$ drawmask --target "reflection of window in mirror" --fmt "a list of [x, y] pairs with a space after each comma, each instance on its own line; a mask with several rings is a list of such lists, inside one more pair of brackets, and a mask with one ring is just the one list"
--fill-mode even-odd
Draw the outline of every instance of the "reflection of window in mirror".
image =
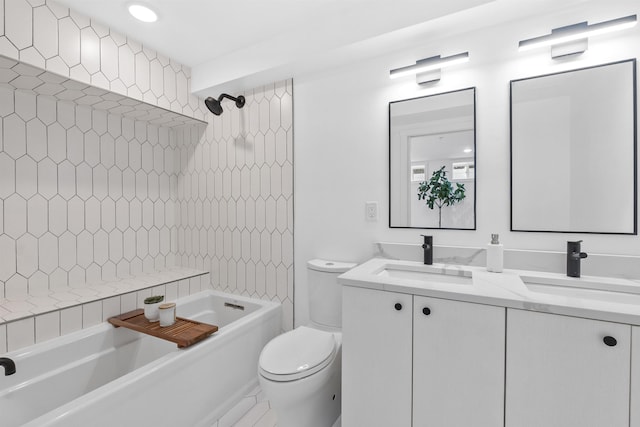
[[474, 179], [474, 168], [473, 161], [466, 161], [464, 162], [454, 162], [452, 165], [452, 179], [457, 181], [461, 180]]
[[416, 182], [424, 181], [425, 179], [425, 166], [423, 165], [413, 165], [411, 169], [411, 181]]

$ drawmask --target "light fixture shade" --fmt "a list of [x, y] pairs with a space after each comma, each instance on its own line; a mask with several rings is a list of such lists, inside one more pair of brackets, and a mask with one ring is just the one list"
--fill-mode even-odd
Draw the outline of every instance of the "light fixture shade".
[[583, 22], [565, 27], [561, 27], [553, 30], [551, 34], [520, 41], [519, 44], [519, 50], [524, 51], [540, 47], [557, 45], [584, 39], [588, 37], [620, 30], [632, 27], [638, 22], [636, 14], [628, 16], [590, 25], [586, 22]]
[[469, 53], [467, 52], [462, 53], [442, 58], [440, 55], [416, 61], [416, 64], [391, 70], [390, 73], [390, 78], [397, 78], [405, 76], [417, 74], [440, 69], [446, 66], [448, 66], [469, 61]]

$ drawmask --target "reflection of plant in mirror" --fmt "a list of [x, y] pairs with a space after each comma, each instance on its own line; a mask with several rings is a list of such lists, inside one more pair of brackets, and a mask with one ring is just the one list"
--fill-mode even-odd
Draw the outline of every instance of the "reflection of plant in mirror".
[[441, 228], [441, 211], [443, 206], [451, 206], [462, 201], [465, 197], [465, 189], [464, 184], [456, 183], [455, 191], [453, 186], [446, 176], [445, 166], [442, 166], [441, 168], [433, 172], [431, 178], [427, 181], [420, 182], [418, 188], [418, 200], [426, 200], [426, 205], [433, 210], [435, 205], [439, 208], [438, 227]]

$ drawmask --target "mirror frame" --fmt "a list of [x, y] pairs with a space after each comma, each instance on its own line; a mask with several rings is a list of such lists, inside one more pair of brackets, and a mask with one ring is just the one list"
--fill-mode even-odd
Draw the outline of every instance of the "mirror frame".
[[[637, 122], [638, 118], [637, 99], [637, 87], [636, 58], [612, 62], [558, 72], [510, 80], [509, 89], [509, 106], [510, 114], [509, 118], [510, 134], [509, 146], [510, 150], [509, 154], [510, 168], [510, 189], [509, 193], [510, 199], [510, 231], [515, 232], [563, 233], [584, 234], [623, 235], [637, 235], [638, 187], [638, 181], [637, 166], [638, 158], [637, 143], [638, 133]], [[538, 230], [514, 229], [513, 224], [513, 83], [539, 78], [582, 71], [602, 67], [620, 64], [628, 62], [632, 64], [633, 108], [633, 213], [633, 232], [627, 232], [587, 231], [563, 230]]]
[[[476, 87], [474, 86], [460, 89], [423, 96], [392, 101], [388, 102], [388, 196], [389, 205], [388, 210], [388, 227], [394, 229], [422, 229], [445, 230], [456, 230], [471, 231], [476, 230], [477, 226], [477, 130], [477, 124]], [[473, 148], [474, 174], [473, 187], [474, 191], [473, 210], [473, 226], [469, 228], [445, 227], [421, 227], [392, 225], [391, 210], [391, 202], [392, 198], [391, 194], [392, 186], [391, 179], [392, 181], [391, 171], [392, 167], [391, 158], [392, 145], [391, 132], [391, 108], [392, 104], [431, 97], [444, 95], [466, 91], [471, 90], [473, 95]]]

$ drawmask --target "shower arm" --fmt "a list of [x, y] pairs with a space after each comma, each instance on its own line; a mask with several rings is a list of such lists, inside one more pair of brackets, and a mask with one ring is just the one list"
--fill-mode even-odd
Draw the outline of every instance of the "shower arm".
[[238, 108], [242, 108], [245, 104], [245, 100], [244, 96], [241, 95], [237, 98], [232, 96], [225, 93], [222, 93], [218, 98], [218, 102], [220, 102], [225, 98], [229, 99], [235, 102], [235, 103]]

